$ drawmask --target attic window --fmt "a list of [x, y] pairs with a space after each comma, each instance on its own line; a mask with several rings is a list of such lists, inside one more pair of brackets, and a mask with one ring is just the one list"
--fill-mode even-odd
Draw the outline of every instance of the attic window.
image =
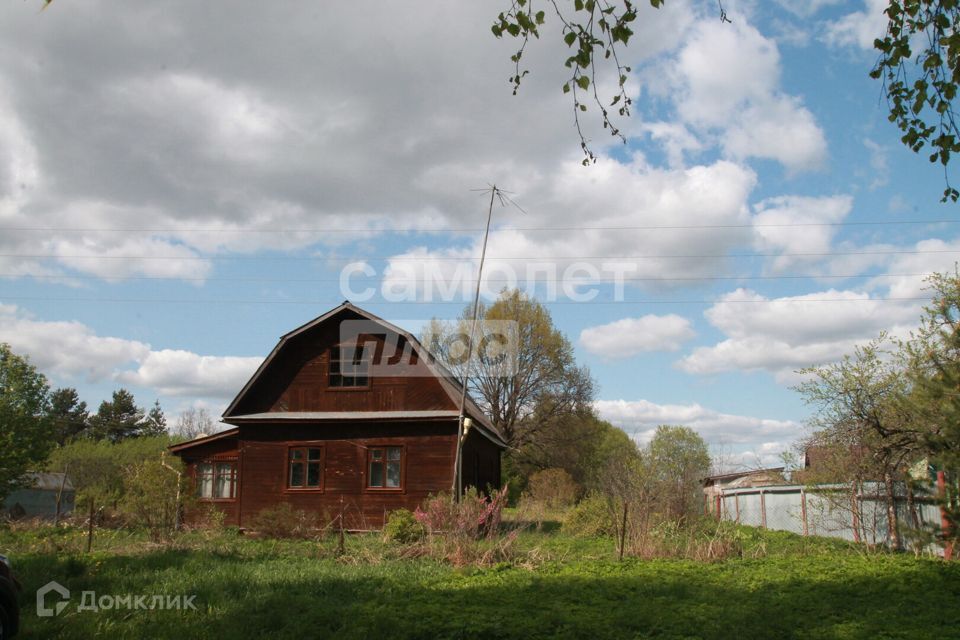
[[369, 360], [364, 357], [363, 348], [354, 346], [346, 347], [333, 347], [330, 352], [329, 369], [329, 380], [328, 387], [333, 388], [364, 388], [369, 386]]

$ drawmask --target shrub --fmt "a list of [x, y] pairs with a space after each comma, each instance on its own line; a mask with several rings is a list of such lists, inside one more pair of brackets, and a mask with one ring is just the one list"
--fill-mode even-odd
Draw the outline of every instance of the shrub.
[[153, 540], [157, 542], [168, 539], [173, 533], [176, 525], [179, 506], [177, 502], [179, 477], [174, 470], [163, 466], [159, 460], [147, 460], [124, 468], [123, 487], [123, 497], [120, 503], [121, 511], [129, 524], [145, 527]]
[[579, 492], [579, 487], [568, 472], [563, 469], [553, 468], [539, 471], [530, 477], [525, 495], [531, 500], [552, 509], [559, 509], [568, 507], [574, 504]]
[[415, 518], [414, 513], [406, 509], [399, 509], [390, 513], [386, 524], [384, 528], [384, 534], [387, 539], [403, 544], [407, 544], [419, 541], [424, 537], [425, 533], [424, 526]]
[[316, 516], [301, 510], [296, 510], [288, 503], [280, 503], [275, 506], [261, 510], [254, 519], [253, 526], [255, 530], [267, 537], [274, 538], [309, 538], [317, 527]]
[[455, 566], [472, 565], [490, 565], [512, 558], [514, 542], [519, 534], [519, 530], [510, 531], [506, 536], [499, 536], [503, 508], [507, 503], [508, 485], [489, 497], [478, 494], [474, 489], [467, 490], [458, 503], [454, 503], [448, 495], [441, 494], [430, 497], [412, 514], [423, 527], [427, 535], [425, 542], [417, 547], [417, 553], [445, 559]]
[[476, 539], [483, 537], [493, 537], [497, 533], [502, 517], [502, 511], [507, 499], [508, 487], [502, 489], [488, 498], [470, 487], [456, 504], [448, 495], [442, 493], [429, 497], [425, 502], [422, 509], [418, 507], [414, 514], [415, 518], [426, 530], [428, 534], [442, 533]]
[[578, 536], [590, 537], [615, 535], [617, 531], [616, 523], [607, 498], [599, 494], [590, 494], [584, 498], [568, 512], [563, 524], [563, 531]]

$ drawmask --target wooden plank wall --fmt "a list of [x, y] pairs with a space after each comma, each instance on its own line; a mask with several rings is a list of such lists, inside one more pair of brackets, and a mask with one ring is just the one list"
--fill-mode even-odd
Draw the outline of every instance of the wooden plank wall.
[[499, 448], [475, 430], [471, 430], [468, 435], [463, 448], [462, 484], [464, 488], [472, 486], [483, 492], [493, 489], [499, 489], [501, 485], [500, 452]]
[[[197, 462], [222, 460], [238, 462], [238, 477], [243, 473], [239, 465], [239, 444], [237, 438], [225, 438], [193, 447], [178, 454], [186, 466], [191, 490], [196, 490], [195, 466]], [[235, 525], [239, 524], [239, 505], [237, 500], [198, 501], [192, 504], [185, 514], [186, 523], [195, 523], [203, 519], [205, 510], [213, 506], [224, 513], [226, 524]]]
[[[280, 425], [270, 424], [244, 425], [241, 429], [242, 444], [241, 463], [243, 469], [239, 501], [239, 526], [251, 527], [257, 514], [281, 501], [308, 512], [317, 513], [323, 525], [335, 518], [343, 508], [345, 526], [349, 529], [372, 529], [381, 527], [386, 513], [402, 507], [413, 510], [430, 494], [449, 490], [452, 480], [452, 460], [455, 438], [455, 420], [439, 423], [407, 424], [374, 424]], [[324, 448], [323, 490], [292, 490], [287, 488], [287, 458], [289, 446], [305, 444], [313, 443]], [[404, 446], [403, 490], [376, 490], [367, 488], [367, 448], [374, 445]]]
[[[340, 319], [353, 320], [352, 314], [345, 312], [339, 316], [298, 336], [291, 338], [270, 364], [269, 369], [248, 391], [235, 409], [234, 415], [272, 411], [380, 411], [457, 409], [455, 404], [418, 358], [399, 362], [371, 377], [368, 388], [328, 388], [329, 349], [339, 344]], [[375, 341], [383, 348], [384, 340], [380, 338]]]

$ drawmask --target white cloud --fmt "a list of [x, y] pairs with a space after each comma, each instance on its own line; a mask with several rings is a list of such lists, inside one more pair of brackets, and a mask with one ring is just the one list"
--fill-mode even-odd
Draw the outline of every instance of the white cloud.
[[825, 162], [827, 155], [827, 145], [825, 135], [816, 122], [812, 113], [803, 106], [798, 98], [785, 96], [774, 96], [761, 103], [746, 106], [725, 133], [722, 142], [724, 149], [730, 157], [737, 158], [755, 157], [776, 160], [793, 172], [817, 169]]
[[796, 378], [793, 372], [800, 368], [832, 362], [851, 352], [854, 346], [874, 338], [883, 330], [895, 335], [905, 335], [919, 318], [919, 304], [912, 302], [890, 302], [873, 299], [868, 293], [831, 290], [802, 295], [770, 299], [747, 289], [739, 289], [722, 297], [720, 301], [705, 312], [707, 320], [728, 337], [713, 346], [699, 347], [678, 362], [679, 368], [692, 374], [711, 374], [734, 370], [749, 371], [764, 370], [773, 373], [779, 382], [794, 382]]
[[888, 274], [897, 274], [896, 277], [879, 277], [870, 281], [870, 286], [877, 288], [885, 288], [889, 296], [895, 298], [909, 298], [926, 297], [930, 295], [925, 275], [935, 273], [952, 273], [957, 265], [957, 257], [960, 252], [960, 238], [949, 240], [931, 238], [912, 245], [913, 252], [905, 252], [894, 255], [890, 260], [887, 270]]
[[[826, 138], [815, 118], [798, 97], [785, 94], [780, 89], [781, 56], [775, 41], [764, 36], [744, 18], [729, 25], [709, 20], [698, 22], [686, 38], [676, 57], [648, 70], [647, 84], [652, 93], [671, 101], [681, 122], [695, 129], [701, 139], [713, 138], [728, 157], [735, 159], [764, 158], [778, 161], [792, 173], [820, 168], [827, 157]], [[692, 145], [685, 144], [674, 124], [673, 130], [655, 130], [673, 160]]]
[[685, 405], [658, 404], [645, 400], [619, 400], [596, 400], [594, 405], [600, 417], [629, 433], [641, 446], [648, 443], [659, 425], [677, 425], [689, 427], [699, 433], [711, 447], [730, 447], [736, 450], [736, 458], [750, 463], [755, 456], [765, 464], [775, 463], [780, 452], [788, 449], [804, 431], [800, 422], [729, 414], [706, 408], [697, 403]]
[[870, 176], [869, 189], [874, 190], [887, 184], [889, 180], [890, 172], [889, 162], [886, 147], [868, 138], [864, 140], [864, 145], [868, 150], [870, 154]]
[[835, 46], [855, 46], [865, 50], [873, 50], [873, 44], [875, 39], [883, 37], [886, 31], [888, 20], [883, 11], [889, 6], [888, 0], [863, 0], [864, 10], [850, 13], [831, 23], [827, 23], [824, 38], [828, 44]]
[[69, 377], [77, 376], [91, 381], [109, 378], [117, 368], [147, 356], [150, 350], [149, 345], [137, 341], [118, 338], [97, 336], [94, 331], [82, 323], [74, 321], [46, 321], [38, 320], [15, 306], [0, 304], [0, 341], [8, 343], [16, 352], [28, 354], [36, 367], [45, 373]]
[[[521, 203], [528, 213], [521, 220], [517, 211], [510, 207], [495, 211], [496, 219], [525, 227], [544, 227], [539, 231], [492, 230], [484, 276], [486, 293], [494, 295], [504, 286], [527, 284], [528, 269], [549, 273], [551, 278], [561, 277], [578, 264], [586, 269], [578, 273], [581, 280], [591, 269], [609, 276], [611, 265], [617, 265], [629, 278], [713, 276], [717, 271], [717, 260], [701, 259], [697, 255], [722, 254], [750, 240], [748, 198], [757, 177], [748, 167], [727, 161], [686, 168], [658, 169], [637, 155], [630, 164], [608, 162], [584, 168], [577, 160], [564, 163], [555, 174], [531, 177]], [[466, 246], [430, 251], [420, 246], [392, 257], [386, 269], [383, 286], [399, 292], [410, 287], [410, 281], [429, 282], [433, 273], [439, 273], [445, 281], [473, 277], [473, 270], [455, 275], [455, 260], [480, 255], [480, 238]], [[581, 226], [588, 220], [595, 227], [662, 226], [665, 219], [675, 228], [615, 233], [605, 229], [583, 230], [573, 233], [562, 228]], [[688, 227], [713, 224], [708, 233], [692, 233]], [[462, 299], [471, 288], [468, 282], [456, 299]]]
[[687, 319], [675, 314], [658, 316], [651, 314], [637, 318], [626, 318], [607, 324], [584, 329], [580, 335], [580, 342], [589, 352], [609, 358], [628, 358], [644, 352], [657, 351], [677, 351], [683, 343], [696, 335]]
[[[162, 72], [156, 75], [119, 81], [108, 90], [108, 99], [122, 109], [140, 112], [156, 127], [174, 126], [183, 128], [183, 133], [194, 140], [199, 152], [214, 158], [222, 157], [237, 162], [261, 162], [274, 159], [287, 134], [297, 133], [289, 115], [282, 107], [269, 103], [253, 89], [242, 87], [227, 87], [217, 80], [186, 72]], [[328, 127], [347, 126], [349, 121], [332, 119]]]
[[[830, 224], [841, 222], [851, 212], [853, 201], [851, 197], [843, 195], [826, 197], [783, 196], [766, 199], [755, 205], [754, 226], [754, 245], [759, 251], [767, 253], [804, 254], [828, 253], [838, 228]], [[783, 272], [799, 264], [821, 264], [825, 261], [822, 255], [785, 255], [776, 257], [770, 262], [773, 272]]]
[[228, 357], [199, 355], [188, 351], [165, 349], [157, 351], [144, 342], [122, 338], [98, 336], [91, 328], [77, 321], [46, 321], [37, 319], [13, 305], [0, 304], [0, 342], [9, 343], [15, 352], [28, 355], [35, 366], [43, 373], [66, 380], [80, 378], [89, 382], [112, 381], [152, 388], [160, 395], [190, 397], [195, 399], [230, 398], [237, 393], [263, 359], [258, 357]]
[[141, 359], [137, 370], [121, 372], [117, 377], [121, 382], [155, 388], [163, 395], [231, 398], [239, 391], [261, 363], [263, 358], [253, 357], [234, 357], [202, 356], [189, 351], [165, 349], [158, 351], [151, 351], [146, 357]]
[[777, 4], [795, 15], [802, 17], [807, 18], [815, 14], [825, 7], [833, 6], [846, 0], [807, 0], [799, 2], [795, 0], [777, 0]]

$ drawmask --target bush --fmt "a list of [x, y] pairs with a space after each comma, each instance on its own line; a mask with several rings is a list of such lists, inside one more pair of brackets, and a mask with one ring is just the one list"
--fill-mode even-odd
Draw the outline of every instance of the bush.
[[425, 543], [419, 546], [418, 553], [444, 559], [457, 566], [470, 565], [490, 565], [510, 558], [519, 530], [510, 531], [506, 536], [500, 537], [500, 526], [503, 509], [507, 501], [508, 485], [488, 498], [471, 489], [467, 490], [458, 503], [454, 503], [448, 495], [442, 494], [429, 497], [414, 513], [414, 517], [423, 527], [427, 535]]
[[429, 535], [440, 533], [477, 539], [484, 537], [492, 537], [496, 535], [502, 518], [502, 511], [507, 499], [508, 486], [488, 497], [480, 494], [472, 487], [465, 492], [460, 501], [456, 503], [447, 495], [442, 493], [428, 498], [422, 508], [418, 507], [414, 514], [415, 518], [426, 530]]
[[261, 510], [254, 519], [253, 526], [256, 531], [267, 537], [274, 538], [309, 538], [317, 528], [316, 516], [301, 510], [296, 510], [288, 503], [280, 503], [275, 506]]
[[568, 472], [563, 469], [553, 468], [540, 471], [532, 475], [529, 479], [527, 489], [524, 495], [534, 502], [539, 503], [551, 509], [561, 509], [569, 507], [575, 503], [579, 492], [579, 487]]
[[584, 498], [569, 511], [563, 523], [563, 531], [574, 535], [587, 537], [606, 536], [614, 536], [618, 530], [607, 498], [599, 494], [590, 494]]
[[425, 530], [422, 524], [415, 518], [414, 513], [406, 509], [399, 509], [390, 513], [386, 524], [384, 528], [384, 534], [387, 539], [403, 544], [407, 544], [419, 541], [425, 536]]
[[168, 539], [174, 532], [177, 520], [177, 513], [180, 505], [177, 504], [178, 484], [181, 480], [176, 471], [163, 466], [159, 460], [146, 460], [124, 469], [123, 488], [124, 492], [120, 507], [129, 524], [145, 527], [153, 540], [157, 542]]

